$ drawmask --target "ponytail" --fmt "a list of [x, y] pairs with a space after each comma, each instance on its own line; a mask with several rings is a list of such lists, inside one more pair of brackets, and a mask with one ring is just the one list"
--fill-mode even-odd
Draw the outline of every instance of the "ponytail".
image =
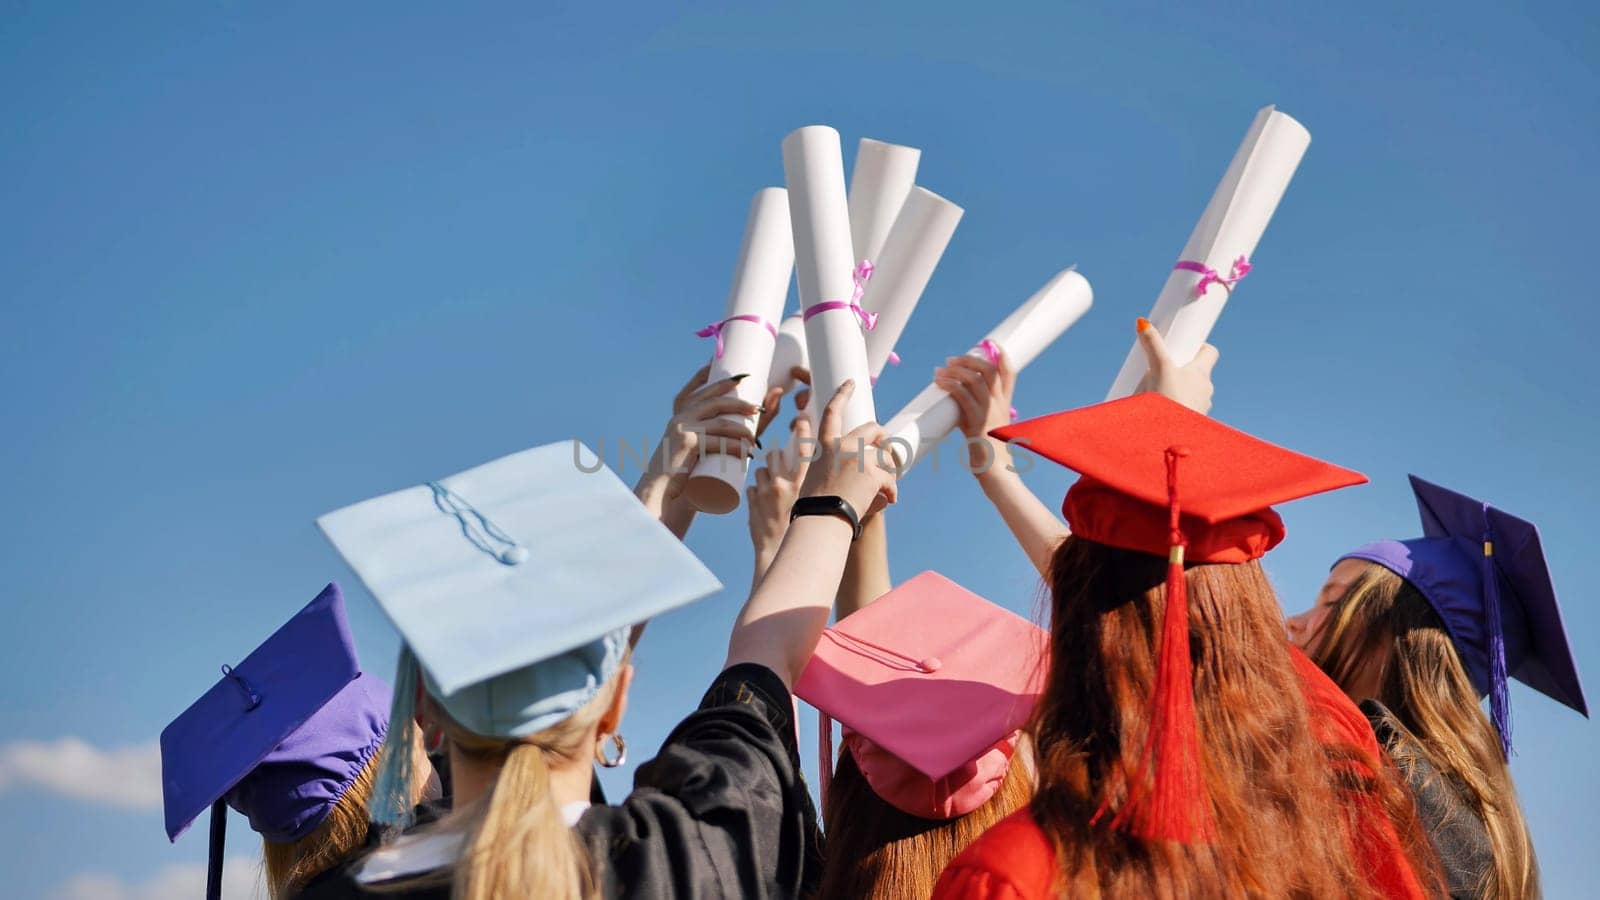
[[550, 789], [550, 772], [545, 749], [533, 743], [515, 743], [510, 748], [481, 818], [470, 834], [455, 870], [453, 900], [492, 900], [504, 897], [535, 897], [556, 900], [584, 900], [596, 894], [588, 858], [572, 830], [563, 821]]

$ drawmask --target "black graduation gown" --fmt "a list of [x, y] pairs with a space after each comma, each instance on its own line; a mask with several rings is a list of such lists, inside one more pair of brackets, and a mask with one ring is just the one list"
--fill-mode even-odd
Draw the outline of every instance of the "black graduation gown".
[[1419, 814], [1441, 863], [1450, 897], [1454, 900], [1476, 900], [1487, 897], [1485, 875], [1493, 869], [1494, 862], [1487, 827], [1461, 796], [1458, 787], [1442, 777], [1421, 752], [1410, 733], [1382, 703], [1368, 699], [1360, 704], [1378, 738], [1401, 771], [1416, 800]]
[[[697, 709], [670, 733], [657, 756], [636, 771], [634, 790], [617, 806], [592, 806], [573, 828], [588, 849], [606, 898], [793, 898], [814, 893], [821, 872], [821, 839], [815, 810], [801, 775], [791, 697], [780, 679], [766, 667], [741, 663], [718, 675]], [[359, 860], [318, 877], [299, 895], [302, 900], [345, 900], [382, 897], [410, 900], [448, 900], [449, 885], [415, 889], [388, 882], [366, 890], [353, 879]]]

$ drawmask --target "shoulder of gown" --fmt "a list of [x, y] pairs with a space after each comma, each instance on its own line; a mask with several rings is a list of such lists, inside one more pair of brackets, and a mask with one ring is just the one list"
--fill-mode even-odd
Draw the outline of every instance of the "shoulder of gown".
[[[1289, 651], [1306, 702], [1313, 736], [1324, 745], [1357, 750], [1374, 761], [1381, 759], [1379, 745], [1367, 718], [1344, 691], [1303, 652], [1291, 644]], [[1362, 768], [1370, 775], [1370, 769]]]
[[1387, 707], [1375, 700], [1365, 700], [1360, 705], [1376, 736], [1400, 771], [1417, 803], [1418, 813], [1439, 858], [1451, 898], [1475, 898], [1487, 896], [1485, 874], [1493, 868], [1493, 850], [1486, 825], [1471, 808], [1458, 787], [1440, 773], [1424, 753], [1418, 741]]
[[[1361, 782], [1386, 775], [1372, 768], [1388, 765], [1366, 717], [1344, 691], [1298, 648], [1290, 644], [1289, 651], [1303, 691], [1313, 736]], [[1379, 796], [1371, 791], [1346, 792], [1345, 803], [1354, 832], [1355, 852], [1373, 888], [1387, 898], [1422, 898], [1426, 896], [1399, 834]]]
[[939, 879], [932, 900], [1043, 900], [1052, 896], [1056, 873], [1054, 848], [1034, 820], [1029, 809], [1023, 808], [991, 827], [948, 865]]
[[[815, 810], [801, 775], [791, 695], [776, 674], [758, 665], [736, 665], [718, 675], [697, 709], [672, 731], [657, 756], [637, 769], [634, 790], [617, 806], [591, 806], [574, 827], [595, 866], [605, 898], [787, 898], [814, 894], [821, 873], [821, 838]], [[450, 888], [366, 892], [353, 880], [353, 866], [347, 866], [313, 882], [300, 896], [304, 900], [342, 900], [396, 896], [412, 900], [447, 900]]]
[[618, 805], [592, 807], [575, 826], [597, 864], [605, 897], [793, 897], [814, 892], [821, 873], [821, 837], [813, 804], [801, 774], [791, 695], [777, 675], [764, 667], [746, 664], [730, 667], [717, 677], [696, 710], [673, 730], [656, 757], [636, 770], [634, 791]]

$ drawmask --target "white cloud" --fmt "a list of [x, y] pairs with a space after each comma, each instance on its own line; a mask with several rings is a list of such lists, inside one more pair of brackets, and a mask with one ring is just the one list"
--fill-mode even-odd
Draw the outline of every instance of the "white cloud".
[[[99, 873], [83, 873], [68, 880], [49, 895], [49, 900], [169, 900], [173, 898], [194, 898], [204, 896], [206, 873], [205, 866], [196, 864], [174, 864], [163, 868], [144, 881], [126, 882], [113, 876]], [[260, 859], [246, 856], [227, 857], [223, 875], [222, 896], [227, 900], [247, 900], [266, 897]]]
[[102, 750], [76, 737], [67, 736], [53, 741], [18, 741], [0, 744], [0, 791], [13, 787], [31, 787], [93, 803], [128, 810], [159, 810], [163, 806], [159, 746], [155, 743]]

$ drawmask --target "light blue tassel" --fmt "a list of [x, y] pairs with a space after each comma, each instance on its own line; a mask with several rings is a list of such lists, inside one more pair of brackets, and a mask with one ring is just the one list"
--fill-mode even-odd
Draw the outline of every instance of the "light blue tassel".
[[403, 644], [398, 661], [388, 727], [381, 753], [382, 757], [368, 805], [368, 814], [371, 821], [381, 826], [403, 829], [410, 826], [413, 820], [412, 787], [414, 779], [415, 701], [418, 682], [418, 663], [409, 646]]

